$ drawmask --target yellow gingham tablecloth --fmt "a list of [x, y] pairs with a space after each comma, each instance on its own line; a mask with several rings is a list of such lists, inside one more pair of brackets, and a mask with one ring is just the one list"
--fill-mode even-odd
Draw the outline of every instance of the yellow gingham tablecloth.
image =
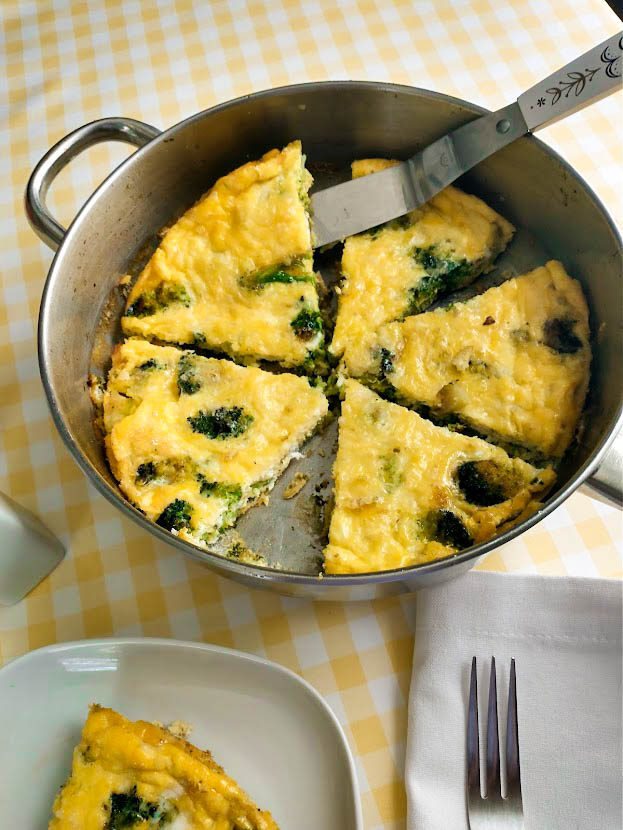
[[[311, 80], [353, 78], [401, 82], [457, 95], [494, 109], [514, 100], [523, 89], [617, 31], [621, 24], [603, 0], [585, 0], [563, 5], [552, 0], [259, 0], [220, 2], [67, 2], [4, 2], [0, 6], [3, 27], [0, 114], [3, 138], [0, 225], [2, 256], [0, 271], [0, 489], [39, 515], [68, 546], [66, 559], [24, 602], [0, 610], [0, 663], [51, 642], [108, 635], [142, 634], [204, 640], [264, 655], [299, 672], [324, 695], [341, 720], [355, 755], [367, 830], [404, 828], [403, 758], [406, 734], [406, 707], [413, 646], [414, 596], [345, 605], [287, 599], [242, 587], [218, 577], [171, 548], [156, 541], [118, 513], [86, 481], [57, 436], [44, 399], [36, 361], [36, 317], [51, 253], [31, 232], [24, 217], [22, 195], [29, 172], [48, 147], [77, 126], [102, 116], [125, 115], [164, 127], [225, 99], [268, 87]], [[549, 518], [485, 560], [480, 568], [510, 571], [621, 577], [621, 513], [578, 492]], [[621, 223], [621, 96], [606, 99], [541, 133], [590, 183]], [[51, 207], [65, 224], [101, 180], [130, 150], [109, 144], [92, 149], [64, 171], [51, 192]]]

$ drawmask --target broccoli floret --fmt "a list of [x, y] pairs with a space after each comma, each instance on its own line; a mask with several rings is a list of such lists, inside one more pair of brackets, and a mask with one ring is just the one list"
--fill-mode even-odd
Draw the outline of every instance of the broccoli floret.
[[394, 371], [394, 356], [392, 352], [384, 347], [379, 350], [379, 356], [380, 374], [384, 379], [386, 376]]
[[239, 542], [234, 542], [229, 548], [226, 555], [230, 558], [238, 559], [248, 551], [243, 544]]
[[231, 485], [220, 482], [216, 482], [208, 481], [202, 474], [198, 474], [197, 479], [200, 485], [200, 493], [203, 495], [212, 496], [226, 500], [231, 504], [239, 502], [242, 497], [242, 489], [240, 485]]
[[290, 324], [294, 331], [297, 337], [303, 340], [311, 340], [315, 335], [323, 330], [322, 319], [319, 312], [304, 308], [298, 314]]
[[148, 462], [142, 463], [137, 467], [135, 478], [135, 482], [138, 484], [144, 485], [149, 483], [158, 477], [156, 465], [152, 461]]
[[291, 274], [281, 270], [280, 270], [267, 274], [261, 275], [257, 280], [257, 284], [279, 283], [308, 282], [315, 283], [315, 278], [313, 274], [299, 275]]
[[301, 366], [304, 373], [322, 377], [328, 377], [337, 363], [337, 360], [330, 354], [326, 350], [322, 345], [312, 351], [308, 352]]
[[455, 548], [459, 550], [473, 545], [473, 540], [462, 521], [453, 512], [446, 510], [437, 511], [436, 521], [435, 540], [441, 543]]
[[492, 476], [498, 472], [494, 462], [486, 462], [470, 461], [461, 464], [457, 471], [457, 483], [466, 500], [472, 504], [485, 507], [498, 504], [508, 499], [499, 483], [493, 480]]
[[471, 274], [473, 268], [466, 258], [458, 260], [438, 255], [435, 246], [424, 248], [416, 247], [413, 252], [414, 259], [424, 268], [426, 273], [418, 283], [410, 289], [408, 313], [412, 314], [420, 312], [432, 304], [440, 293], [451, 291], [461, 286]]
[[246, 283], [253, 287], [260, 287], [272, 283], [280, 283], [289, 284], [297, 282], [315, 282], [315, 278], [313, 274], [293, 274], [285, 271], [282, 265], [278, 267], [265, 270], [255, 274], [247, 278]]
[[239, 436], [245, 432], [254, 419], [240, 407], [225, 408], [221, 406], [212, 412], [200, 411], [194, 416], [187, 417], [193, 431], [203, 434], [209, 438], [222, 440]]
[[460, 549], [467, 547], [473, 544], [473, 539], [460, 519], [455, 514], [450, 511], [444, 510], [440, 510], [438, 516], [435, 537], [438, 542]]
[[201, 384], [196, 375], [196, 368], [193, 359], [191, 355], [182, 355], [178, 363], [178, 374], [177, 383], [180, 394], [195, 394], [201, 388]]
[[190, 525], [192, 508], [185, 500], [177, 499], [168, 505], [156, 521], [157, 524], [170, 531], [174, 529], [178, 531]]
[[387, 376], [391, 374], [394, 370], [394, 361], [395, 357], [391, 351], [385, 348], [381, 348], [373, 352], [373, 358], [378, 367], [378, 371], [376, 375], [371, 373], [365, 375], [361, 378], [362, 382], [375, 392], [385, 399], [391, 401], [397, 401], [398, 396], [397, 391]]
[[143, 823], [151, 819], [159, 819], [159, 826], [163, 825], [166, 814], [162, 813], [159, 804], [141, 799], [137, 794], [135, 786], [127, 793], [112, 793], [110, 797], [110, 815], [103, 830], [120, 830], [133, 827], [139, 822]]
[[136, 367], [140, 370], [149, 371], [161, 368], [154, 358], [151, 358]]
[[402, 474], [399, 467], [399, 448], [394, 448], [391, 453], [385, 456], [381, 459], [381, 469], [383, 481], [385, 488], [388, 493], [393, 491], [402, 480]]
[[184, 286], [174, 283], [160, 282], [153, 291], [149, 291], [142, 294], [130, 305], [126, 311], [126, 316], [144, 317], [152, 315], [166, 307], [177, 303], [186, 306], [190, 306], [190, 298]]
[[442, 510], [432, 510], [417, 522], [420, 534], [425, 539], [432, 540], [459, 550], [473, 545], [473, 539], [460, 518], [450, 511], [441, 509]]
[[577, 321], [567, 318], [549, 318], [545, 323], [543, 328], [544, 338], [544, 344], [560, 354], [575, 354], [582, 346], [582, 342], [573, 331], [573, 327]]

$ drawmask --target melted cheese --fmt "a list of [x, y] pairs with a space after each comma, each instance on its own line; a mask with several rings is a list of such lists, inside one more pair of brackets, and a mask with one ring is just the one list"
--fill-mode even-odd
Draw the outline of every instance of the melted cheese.
[[[392, 222], [380, 229], [348, 238], [345, 242], [342, 260], [343, 280], [335, 329], [330, 349], [335, 356], [341, 356], [349, 374], [360, 375], [367, 361], [368, 352], [375, 333], [381, 325], [422, 309], [433, 302], [438, 290], [443, 293], [466, 285], [478, 276], [508, 244], [514, 231], [513, 226], [479, 199], [452, 187], [448, 187], [407, 218], [407, 227], [402, 221]], [[379, 159], [353, 162], [353, 177], [376, 172], [395, 163]], [[459, 266], [454, 273], [431, 278], [430, 261], [426, 259], [426, 252], [432, 253], [439, 261], [455, 263]]]
[[[83, 729], [81, 741], [74, 751], [71, 775], [55, 801], [49, 830], [106, 830], [111, 814], [114, 795], [133, 794], [144, 803], [156, 806], [153, 817], [128, 825], [147, 830], [165, 827], [180, 830], [279, 830], [269, 812], [260, 810], [243, 790], [214, 762], [211, 755], [172, 735], [165, 729], [144, 721], [132, 722], [112, 710], [93, 706]], [[159, 823], [164, 813], [167, 822]]]
[[[504, 451], [477, 438], [467, 437], [436, 426], [403, 407], [385, 401], [356, 381], [347, 379], [345, 399], [339, 423], [339, 446], [334, 468], [335, 484], [335, 507], [330, 523], [329, 544], [324, 553], [326, 573], [356, 573], [380, 571], [413, 565], [450, 555], [471, 543], [455, 545], [436, 528], [440, 516], [454, 528], [458, 521], [474, 543], [483, 542], [534, 512], [541, 506], [536, 499], [550, 487], [555, 477], [551, 467], [540, 471], [519, 459], [512, 459]], [[471, 462], [494, 470], [506, 496], [501, 502], [487, 506], [470, 503], [458, 483], [459, 473]]]
[[[299, 140], [279, 151], [275, 150], [219, 179], [209, 193], [187, 212], [168, 231], [132, 289], [122, 322], [124, 333], [181, 344], [201, 345], [239, 357], [279, 361], [288, 366], [300, 364], [322, 343], [322, 332], [314, 331], [305, 339], [298, 335], [291, 324], [301, 312], [318, 312], [317, 276], [312, 273], [311, 236], [305, 201], [312, 178], [305, 168]], [[300, 279], [289, 282], [255, 283], [252, 276], [273, 267]]]
[[389, 324], [381, 330], [368, 352], [369, 370], [374, 368], [376, 350], [382, 348], [392, 355], [393, 370], [387, 377], [401, 398], [412, 404], [425, 404], [439, 413], [456, 415], [483, 434], [535, 450], [548, 457], [561, 457], [572, 439], [586, 396], [591, 358], [587, 305], [580, 284], [569, 277], [560, 263], [552, 261], [545, 266], [493, 288], [467, 302], [408, 318], [402, 322]]
[[[133, 337], [115, 350], [104, 398], [104, 420], [108, 458], [112, 470], [126, 496], [152, 520], [157, 520], [171, 503], [180, 500], [190, 506], [190, 518], [185, 527], [173, 528], [183, 538], [198, 544], [211, 542], [220, 528], [231, 525], [238, 514], [270, 487], [303, 441], [327, 414], [328, 402], [322, 392], [310, 386], [306, 378], [285, 373], [273, 374], [256, 368], [239, 366], [228, 360], [206, 358], [171, 347], [157, 346]], [[242, 417], [240, 434], [212, 438], [197, 429], [197, 417], [235, 408]]]

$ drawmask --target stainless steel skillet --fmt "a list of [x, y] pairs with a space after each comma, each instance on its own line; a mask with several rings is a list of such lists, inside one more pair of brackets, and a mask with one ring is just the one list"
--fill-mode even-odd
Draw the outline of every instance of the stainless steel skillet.
[[[321, 82], [259, 92], [200, 113], [163, 132], [130, 119], [106, 119], [86, 125], [59, 142], [42, 161], [36, 171], [39, 202], [26, 205], [34, 226], [57, 251], [44, 288], [39, 325], [39, 354], [42, 379], [57, 428], [86, 475], [109, 500], [148, 531], [218, 571], [251, 586], [261, 586], [287, 594], [334, 600], [369, 598], [428, 585], [457, 575], [471, 568], [478, 557], [522, 533], [561, 503], [587, 478], [613, 496], [620, 491], [620, 468], [606, 452], [620, 430], [623, 393], [621, 358], [623, 352], [622, 241], [601, 203], [580, 177], [555, 153], [535, 138], [522, 138], [477, 166], [457, 184], [483, 197], [517, 226], [519, 233], [492, 276], [499, 280], [556, 257], [582, 282], [591, 306], [594, 356], [591, 394], [582, 439], [561, 465], [557, 487], [540, 512], [503, 535], [445, 560], [396, 571], [357, 576], [318, 577], [318, 565], [322, 536], [316, 505], [327, 491], [336, 427], [311, 441], [309, 457], [293, 464], [272, 495], [270, 506], [253, 509], [238, 525], [247, 543], [282, 565], [282, 570], [264, 569], [224, 559], [182, 542], [151, 523], [124, 499], [111, 476], [96, 432], [86, 386], [88, 372], [106, 372], [113, 343], [119, 338], [118, 319], [122, 301], [115, 287], [121, 274], [137, 270], [161, 228], [185, 210], [219, 176], [248, 159], [300, 137], [319, 188], [347, 178], [351, 159], [366, 156], [408, 157], [438, 137], [484, 111], [467, 102], [423, 90], [390, 84], [357, 82]], [[45, 191], [57, 172], [82, 149], [105, 140], [126, 141], [141, 148], [114, 171], [82, 208], [67, 232], [41, 213]], [[299, 469], [312, 478], [296, 499], [282, 500], [282, 489]], [[324, 273], [335, 275], [329, 259]]]

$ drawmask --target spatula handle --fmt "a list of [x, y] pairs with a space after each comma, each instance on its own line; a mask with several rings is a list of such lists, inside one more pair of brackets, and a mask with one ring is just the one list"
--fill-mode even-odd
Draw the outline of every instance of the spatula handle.
[[623, 32], [619, 32], [565, 66], [528, 90], [518, 98], [518, 103], [530, 132], [564, 117], [621, 88], [622, 84], [622, 77]]

